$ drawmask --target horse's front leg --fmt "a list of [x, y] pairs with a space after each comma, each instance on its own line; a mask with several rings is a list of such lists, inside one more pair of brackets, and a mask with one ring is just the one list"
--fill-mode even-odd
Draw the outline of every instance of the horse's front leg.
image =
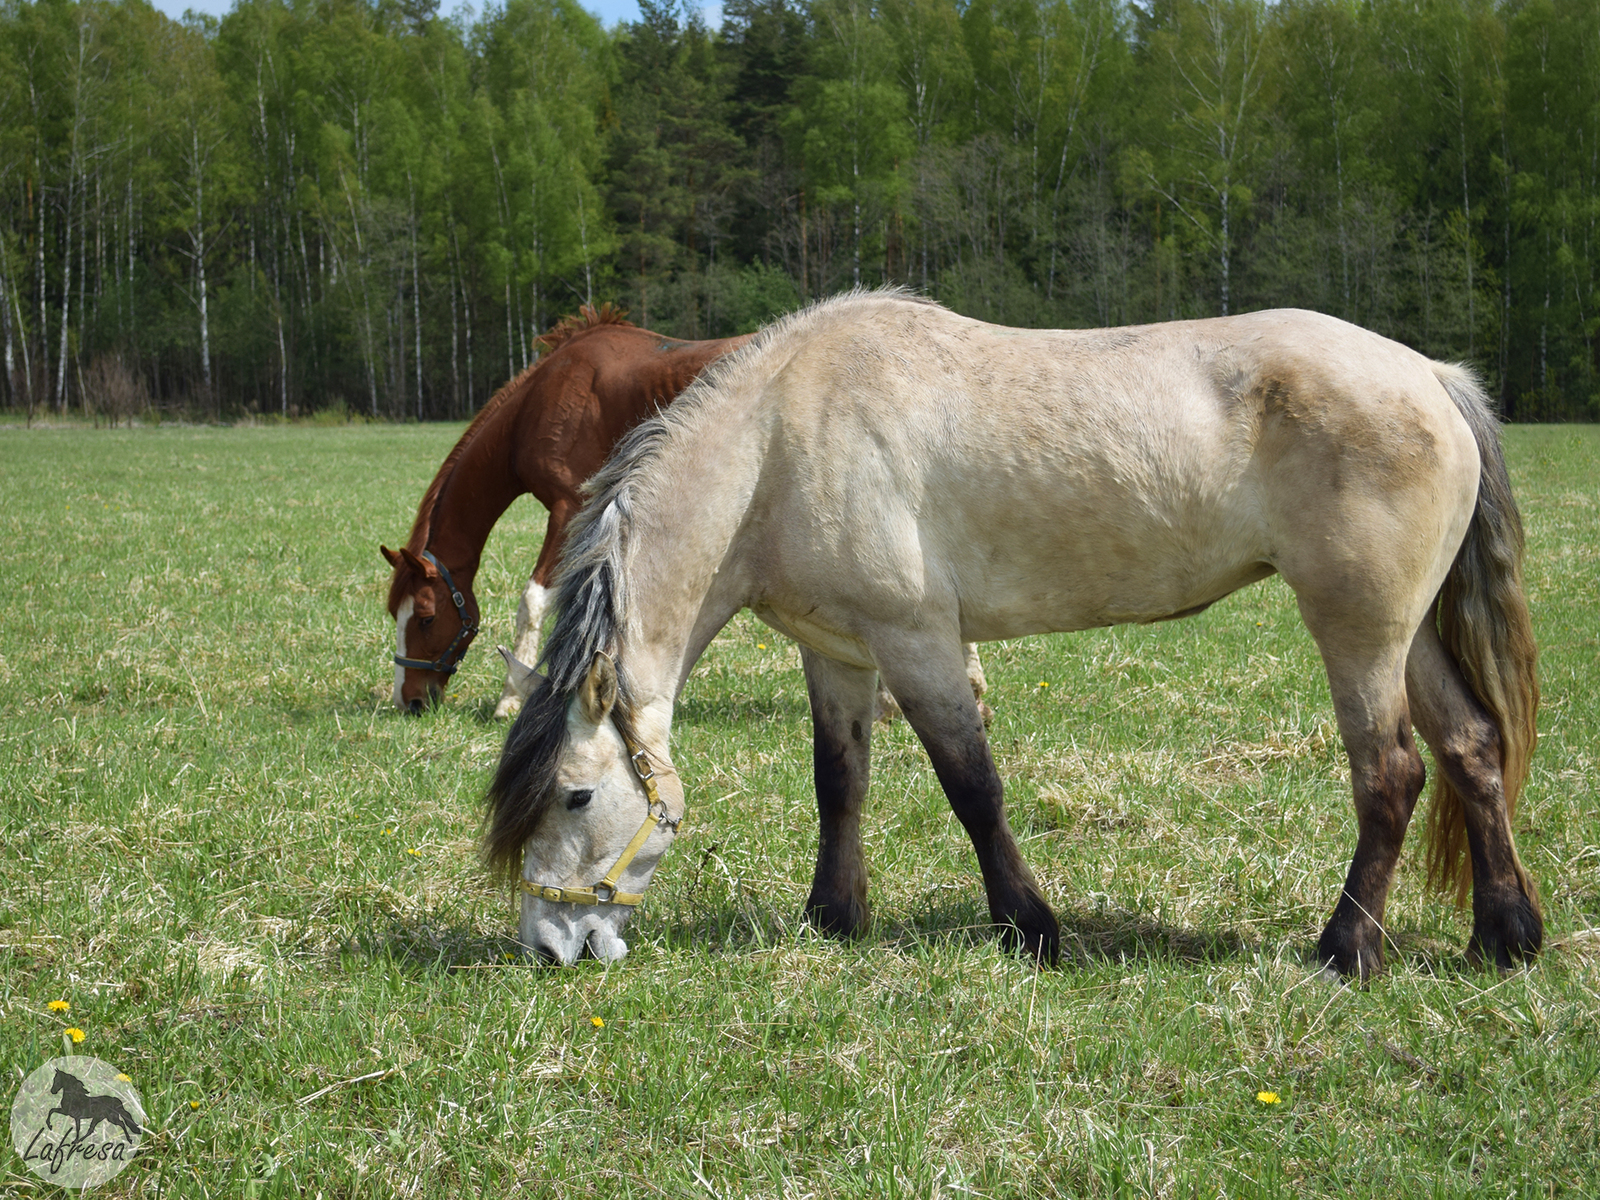
[[[550, 511], [544, 542], [519, 604], [513, 638], [513, 657], [531, 667], [538, 662], [544, 618], [551, 598], [548, 586], [564, 542], [566, 525], [577, 510], [577, 504], [558, 499]], [[523, 687], [519, 685], [509, 666], [502, 694], [495, 711], [497, 720], [513, 716], [519, 711], [524, 698]]]
[[867, 891], [868, 876], [860, 836], [860, 814], [868, 788], [870, 745], [876, 693], [877, 672], [843, 665], [804, 647], [801, 652], [813, 720], [814, 738], [814, 774], [819, 816], [819, 849], [812, 891], [805, 906], [808, 917], [821, 931], [840, 936], [855, 936], [865, 931], [871, 919]]
[[968, 677], [966, 652], [956, 639], [918, 636], [892, 639], [873, 647], [888, 683], [928, 754], [954, 812], [972, 840], [984, 881], [991, 917], [1000, 928], [1003, 942], [1035, 959], [1054, 965], [1059, 955], [1059, 925], [1021, 854], [1006, 820], [1002, 784], [990, 751], [978, 701]]
[[[990, 728], [994, 715], [992, 708], [982, 701], [988, 686], [979, 655], [975, 644], [968, 643], [963, 645], [968, 683], [973, 692], [985, 729]], [[901, 717], [900, 705], [880, 679], [877, 695], [876, 714], [877, 721], [888, 724]]]

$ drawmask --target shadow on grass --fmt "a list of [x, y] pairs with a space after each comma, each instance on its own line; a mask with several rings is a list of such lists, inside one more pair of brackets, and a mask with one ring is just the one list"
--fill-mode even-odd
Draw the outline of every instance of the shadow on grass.
[[697, 695], [685, 694], [676, 706], [675, 721], [713, 728], [720, 725], [742, 725], [754, 721], [768, 721], [776, 719], [802, 720], [809, 718], [809, 708], [805, 697], [803, 693], [796, 696], [755, 696], [734, 694], [729, 696]]
[[1066, 909], [1059, 911], [1063, 963], [1136, 960], [1204, 963], [1249, 957], [1261, 950], [1261, 944], [1229, 929], [1197, 929], [1154, 920], [1135, 913], [1100, 910]]
[[[1233, 930], [1194, 929], [1153, 920], [1132, 913], [1065, 909], [1057, 912], [1061, 933], [1061, 966], [1130, 961], [1205, 963], [1249, 958], [1261, 951], [1262, 944]], [[699, 905], [664, 923], [663, 936], [667, 947], [716, 954], [747, 953], [801, 937], [825, 936], [811, 929], [798, 902], [790, 912], [781, 912], [771, 905], [739, 898]], [[950, 950], [966, 953], [1000, 937], [982, 905], [981, 889], [974, 887], [972, 894], [953, 894], [899, 921], [876, 920], [865, 936], [848, 943], [858, 948], [917, 954]], [[1315, 945], [1307, 945], [1307, 961], [1314, 959]]]
[[[899, 922], [877, 921], [863, 938], [842, 942], [812, 928], [797, 902], [791, 912], [748, 898], [727, 899], [684, 910], [649, 923], [636, 933], [658, 936], [665, 951], [737, 958], [787, 945], [842, 945], [866, 954], [885, 953], [915, 957], [975, 954], [1000, 936], [982, 909], [980, 896], [953, 895]], [[1058, 911], [1062, 969], [1091, 968], [1116, 963], [1212, 964], [1250, 959], [1266, 951], [1266, 943], [1230, 929], [1209, 930], [1179, 926], [1126, 912], [1068, 908]], [[511, 932], [489, 933], [469, 923], [395, 917], [352, 935], [339, 955], [348, 966], [388, 966], [413, 976], [540, 967]], [[1444, 978], [1498, 978], [1500, 973], [1468, 961], [1462, 948], [1420, 931], [1397, 932], [1397, 943], [1389, 947], [1387, 971]], [[1296, 947], [1308, 972], [1317, 971], [1315, 941]]]
[[394, 917], [380, 924], [375, 923], [353, 934], [340, 950], [342, 960], [370, 964], [390, 964], [402, 972], [419, 975], [443, 971], [478, 970], [514, 967], [525, 964], [521, 945], [511, 933], [491, 934], [466, 923], [436, 922], [425, 917], [418, 919]]
[[[1156, 961], [1204, 963], [1249, 957], [1260, 950], [1260, 944], [1232, 930], [1197, 929], [1170, 924], [1128, 912], [1063, 908], [1056, 910], [1060, 931], [1060, 965], [1064, 967], [1126, 961]], [[897, 931], [884, 930], [884, 942], [913, 942], [930, 946], [973, 946], [997, 938], [1000, 932], [981, 905], [980, 894], [969, 898], [955, 897], [925, 909]]]

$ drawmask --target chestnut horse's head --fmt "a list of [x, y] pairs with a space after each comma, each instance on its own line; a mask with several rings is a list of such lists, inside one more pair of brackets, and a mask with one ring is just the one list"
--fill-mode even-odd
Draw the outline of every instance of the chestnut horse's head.
[[478, 607], [468, 581], [457, 581], [446, 566], [426, 549], [419, 554], [405, 547], [397, 552], [380, 545], [381, 553], [394, 569], [387, 607], [396, 621], [394, 705], [402, 711], [416, 713], [440, 698], [478, 629]]

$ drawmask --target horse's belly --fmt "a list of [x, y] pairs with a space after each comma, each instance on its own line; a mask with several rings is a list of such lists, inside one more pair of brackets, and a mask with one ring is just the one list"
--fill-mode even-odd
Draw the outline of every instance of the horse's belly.
[[1234, 591], [1274, 573], [1267, 550], [1248, 523], [1219, 522], [1205, 533], [1163, 525], [1135, 528], [1084, 522], [1038, 531], [1028, 540], [995, 537], [983, 558], [962, 573], [960, 600], [962, 638], [978, 642], [1131, 623], [1147, 623], [1194, 614]]
[[840, 663], [864, 669], [875, 667], [875, 663], [865, 643], [857, 638], [796, 613], [783, 612], [769, 604], [758, 603], [751, 606], [756, 616], [765, 623], [800, 644]]

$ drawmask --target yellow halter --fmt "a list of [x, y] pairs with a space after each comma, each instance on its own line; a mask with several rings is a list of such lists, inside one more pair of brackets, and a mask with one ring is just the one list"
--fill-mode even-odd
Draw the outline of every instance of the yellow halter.
[[[658, 825], [664, 825], [675, 832], [682, 818], [671, 819], [659, 797], [654, 774], [645, 750], [634, 743], [618, 725], [618, 730], [629, 753], [629, 761], [647, 796], [648, 802], [645, 820], [606, 875], [592, 887], [569, 888], [542, 886], [523, 879], [518, 882], [522, 891], [548, 901], [590, 905], [603, 903], [636, 906], [642, 901], [643, 895], [618, 891], [617, 886], [621, 876]], [[602, 891], [610, 894], [602, 897]]]

